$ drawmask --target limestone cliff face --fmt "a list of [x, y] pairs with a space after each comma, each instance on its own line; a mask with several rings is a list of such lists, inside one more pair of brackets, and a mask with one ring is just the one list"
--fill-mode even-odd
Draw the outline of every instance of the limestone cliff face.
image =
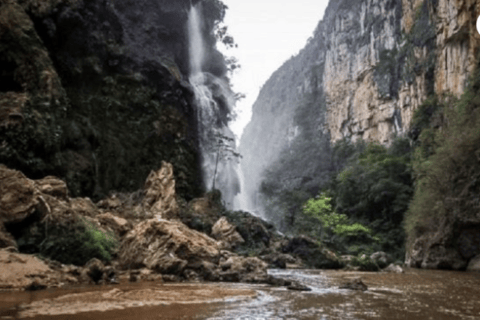
[[226, 75], [226, 66], [222, 55], [216, 50], [213, 29], [216, 20], [223, 18], [225, 8], [220, 1], [203, 0], [185, 1], [150, 0], [144, 1], [52, 0], [0, 0], [0, 162], [22, 171], [33, 179], [52, 174], [66, 179], [74, 195], [102, 196], [112, 190], [134, 190], [141, 187], [150, 170], [160, 167], [162, 159], [173, 164], [179, 193], [189, 198], [199, 194], [201, 178], [198, 153], [197, 124], [192, 89], [188, 83], [189, 61], [187, 19], [190, 7], [201, 1], [205, 12], [204, 31], [208, 60], [204, 70], [218, 76]]
[[[459, 1], [455, 0], [345, 0], [330, 2], [322, 20], [304, 49], [275, 72], [263, 87], [254, 105], [252, 121], [246, 128], [240, 144], [240, 151], [244, 156], [243, 167], [247, 192], [254, 200], [266, 169], [272, 167], [282, 150], [288, 150], [294, 137], [305, 130], [294, 117], [306, 99], [310, 100], [310, 113], [304, 113], [306, 117], [315, 117], [316, 137], [327, 137], [332, 142], [345, 138], [353, 140], [361, 139], [388, 144], [395, 134], [403, 134], [408, 130], [413, 113], [429, 94], [461, 94], [474, 67], [475, 57], [480, 45], [480, 37], [475, 28], [476, 19], [480, 14], [480, 2], [472, 0]], [[308, 165], [304, 174], [298, 173], [297, 180], [309, 176]]]

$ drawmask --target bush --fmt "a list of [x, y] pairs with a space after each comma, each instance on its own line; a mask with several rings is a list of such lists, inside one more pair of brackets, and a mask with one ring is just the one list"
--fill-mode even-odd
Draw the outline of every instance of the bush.
[[97, 258], [105, 262], [109, 262], [118, 245], [118, 241], [113, 233], [105, 233], [99, 229], [92, 223], [80, 218], [76, 218], [69, 223], [61, 224], [57, 223], [51, 224], [47, 222], [42, 223], [38, 222], [30, 226], [17, 241], [20, 251], [31, 253], [38, 253], [42, 256], [58, 261], [65, 264], [73, 264], [81, 266], [93, 258]]
[[472, 76], [469, 85], [459, 100], [443, 96], [442, 104], [443, 120], [440, 131], [430, 124], [421, 132], [419, 140], [419, 147], [415, 155], [414, 164], [414, 171], [416, 179], [415, 193], [405, 220], [405, 229], [410, 243], [419, 235], [431, 230], [438, 228], [441, 221], [448, 217], [449, 221], [467, 221], [478, 214], [478, 203], [480, 203], [480, 164], [479, 160], [480, 147], [480, 58], [476, 69]]

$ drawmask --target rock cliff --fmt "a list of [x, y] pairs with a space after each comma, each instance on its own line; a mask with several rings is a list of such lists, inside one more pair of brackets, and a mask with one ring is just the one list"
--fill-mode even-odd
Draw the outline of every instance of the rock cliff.
[[[421, 1], [415, 0], [344, 0], [330, 2], [324, 16], [303, 50], [283, 64], [264, 85], [253, 107], [252, 121], [247, 125], [240, 144], [240, 151], [244, 157], [242, 167], [245, 177], [245, 191], [250, 201], [251, 210], [260, 205], [258, 194], [263, 176], [268, 175], [267, 169], [283, 173], [279, 183], [292, 188], [302, 183], [309, 183], [318, 172], [314, 170], [321, 158], [328, 157], [330, 143], [346, 138], [354, 141], [358, 139], [389, 144], [394, 136], [404, 134], [409, 128], [413, 113], [431, 93], [461, 95], [475, 64], [475, 59], [480, 43], [480, 37], [475, 28], [476, 19], [480, 14], [480, 4], [476, 1], [430, 0]], [[300, 137], [305, 145], [303, 149], [308, 151], [297, 156], [299, 163], [289, 163], [281, 154], [297, 152], [295, 148], [296, 137]]]
[[204, 14], [203, 28], [207, 61], [203, 69], [216, 76], [226, 76], [226, 65], [223, 57], [216, 49], [213, 27], [225, 15], [225, 6], [217, 0], [191, 1], [125, 1], [71, 0], [27, 1], [1, 0], [0, 8], [0, 162], [20, 170], [33, 179], [53, 174], [66, 180], [73, 195], [103, 196], [111, 190], [131, 191], [140, 188], [151, 169], [159, 168], [162, 160], [172, 162], [178, 177], [176, 187], [181, 196], [192, 198], [201, 192], [201, 178], [198, 149], [197, 122], [192, 89], [188, 82], [189, 57], [187, 21], [190, 7], [201, 1]]

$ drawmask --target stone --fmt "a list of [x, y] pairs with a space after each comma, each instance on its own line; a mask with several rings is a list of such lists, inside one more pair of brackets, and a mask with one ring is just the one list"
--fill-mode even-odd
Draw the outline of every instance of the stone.
[[43, 261], [32, 255], [13, 252], [4, 249], [0, 249], [0, 289], [23, 289], [27, 288], [32, 289], [40, 289], [46, 286], [50, 287], [55, 286], [59, 286], [62, 282], [62, 273], [51, 268]]
[[226, 217], [222, 217], [216, 222], [212, 228], [212, 232], [211, 233], [212, 237], [219, 241], [223, 242], [223, 249], [229, 249], [234, 248], [241, 244], [245, 242], [241, 235], [236, 231], [236, 227], [229, 223]]
[[469, 262], [466, 270], [472, 272], [480, 272], [480, 255], [476, 255], [478, 256], [473, 257]]
[[288, 264], [289, 265], [293, 265], [298, 261], [292, 256], [293, 255], [276, 252], [270, 254], [261, 256], [260, 258], [268, 263], [269, 263], [269, 267], [274, 268], [286, 269]]
[[102, 279], [104, 274], [105, 268], [104, 264], [98, 259], [96, 258], [92, 258], [92, 259], [88, 261], [85, 265], [85, 270], [84, 272], [96, 283], [97, 283]]
[[288, 284], [287, 289], [297, 291], [309, 291], [313, 290], [311, 288], [296, 281], [293, 281], [289, 286]]
[[177, 221], [173, 221], [150, 219], [139, 224], [128, 233], [125, 236], [120, 246], [118, 253], [120, 267], [124, 269], [139, 268], [148, 268], [161, 273], [180, 275], [186, 267], [195, 270], [202, 267], [201, 262], [209, 262], [214, 264], [218, 264], [220, 257], [220, 252], [218, 244], [215, 240], [202, 233], [190, 229], [182, 223]]
[[109, 212], [101, 214], [100, 214], [96, 216], [96, 219], [104, 226], [108, 227], [115, 232], [116, 235], [122, 236], [128, 232], [131, 228], [130, 224], [126, 219], [116, 216]]
[[34, 214], [39, 204], [38, 196], [38, 192], [33, 181], [27, 178], [19, 171], [9, 169], [5, 166], [0, 164], [0, 223], [19, 223], [31, 215]]
[[344, 289], [355, 290], [364, 291], [368, 290], [368, 289], [367, 285], [364, 284], [361, 278], [356, 278], [352, 280], [340, 286], [339, 285], [339, 289]]
[[392, 263], [382, 270], [382, 271], [386, 272], [395, 273], [404, 273], [404, 270], [398, 265]]
[[3, 223], [0, 222], [0, 248], [17, 248], [17, 244], [13, 236], [4, 228]]
[[63, 200], [67, 200], [68, 196], [68, 189], [66, 183], [58, 178], [53, 176], [48, 176], [38, 180], [34, 180], [35, 187], [43, 194], [47, 194], [53, 197], [58, 198]]
[[392, 260], [390, 256], [384, 252], [383, 252], [379, 251], [381, 252], [376, 252], [370, 255], [370, 259], [374, 262], [381, 268], [383, 268], [387, 266]]
[[142, 204], [145, 209], [151, 211], [156, 217], [161, 218], [169, 219], [177, 217], [179, 208], [176, 200], [175, 187], [175, 181], [173, 171], [173, 166], [169, 163], [162, 161], [162, 167], [156, 171], [151, 171], [145, 183], [144, 189], [145, 193]]
[[268, 277], [267, 270], [267, 263], [255, 257], [254, 258], [250, 257], [232, 256], [226, 261], [220, 264], [220, 268], [224, 271], [220, 272], [220, 276], [224, 281], [228, 281], [254, 283], [265, 283]]

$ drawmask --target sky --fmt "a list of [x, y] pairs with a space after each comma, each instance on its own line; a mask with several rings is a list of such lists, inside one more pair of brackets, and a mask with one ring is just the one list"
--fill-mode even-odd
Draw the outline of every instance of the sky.
[[232, 49], [218, 48], [227, 56], [235, 56], [239, 61], [241, 68], [232, 75], [233, 91], [246, 94], [246, 98], [237, 103], [236, 109], [237, 119], [230, 126], [239, 139], [243, 130], [251, 117], [251, 110], [261, 87], [268, 79], [272, 73], [276, 70], [288, 59], [299, 52], [306, 44], [308, 38], [312, 36], [318, 23], [322, 18], [329, 0], [222, 0], [228, 7], [224, 23], [228, 28], [228, 33], [234, 38], [239, 47]]

